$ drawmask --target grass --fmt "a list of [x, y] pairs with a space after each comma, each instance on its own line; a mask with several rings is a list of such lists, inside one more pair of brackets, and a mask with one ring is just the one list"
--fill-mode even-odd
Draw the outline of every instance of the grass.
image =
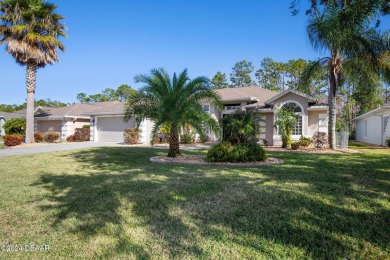
[[367, 258], [384, 259], [390, 257], [390, 149], [362, 148], [363, 154], [316, 155], [282, 152], [272, 152], [271, 156], [285, 159], [284, 165], [242, 168], [221, 166], [162, 165], [149, 163], [149, 157], [164, 154], [163, 150], [144, 148], [111, 147], [4, 158], [0, 158], [0, 245], [49, 245], [50, 249], [46, 252], [0, 252], [0, 259], [19, 258], [229, 258]]

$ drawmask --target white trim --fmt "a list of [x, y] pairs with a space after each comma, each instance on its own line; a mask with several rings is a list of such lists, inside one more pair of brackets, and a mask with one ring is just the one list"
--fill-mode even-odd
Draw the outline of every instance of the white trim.
[[375, 112], [384, 112], [388, 110], [389, 112], [390, 110], [390, 105], [385, 105], [383, 106], [378, 108], [370, 111], [366, 113], [361, 115], [354, 118], [353, 121], [362, 119], [368, 117], [372, 115], [374, 115]]
[[328, 111], [329, 109], [329, 107], [327, 106], [311, 106], [313, 107], [308, 107], [307, 110], [310, 111], [321, 111], [325, 110]]
[[99, 116], [105, 116], [103, 115], [110, 116], [116, 116], [121, 115], [122, 117], [125, 113], [125, 111], [112, 111], [108, 112], [94, 112], [86, 113], [82, 113], [82, 115]]

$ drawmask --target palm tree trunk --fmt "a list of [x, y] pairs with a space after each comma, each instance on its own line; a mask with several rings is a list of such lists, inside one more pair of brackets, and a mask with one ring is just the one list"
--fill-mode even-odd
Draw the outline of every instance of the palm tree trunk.
[[26, 124], [25, 143], [34, 143], [34, 98], [36, 86], [37, 71], [37, 67], [35, 63], [33, 62], [28, 62], [27, 65], [26, 83], [27, 93], [27, 101], [26, 120]]
[[328, 97], [329, 109], [329, 113], [328, 134], [328, 140], [330, 149], [336, 149], [336, 93], [337, 81], [335, 73], [333, 68], [331, 68], [329, 72], [329, 92]]
[[179, 155], [180, 155], [179, 145], [179, 141], [178, 130], [175, 124], [171, 124], [170, 134], [169, 147], [168, 157], [176, 157]]

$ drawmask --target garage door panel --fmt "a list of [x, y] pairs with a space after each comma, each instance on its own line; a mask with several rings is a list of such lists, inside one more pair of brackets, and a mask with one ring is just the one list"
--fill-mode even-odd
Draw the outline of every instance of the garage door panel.
[[123, 142], [123, 133], [126, 128], [134, 128], [135, 126], [135, 122], [134, 118], [130, 119], [128, 122], [124, 122], [124, 117], [99, 117], [97, 121], [97, 125], [98, 141], [107, 142]]

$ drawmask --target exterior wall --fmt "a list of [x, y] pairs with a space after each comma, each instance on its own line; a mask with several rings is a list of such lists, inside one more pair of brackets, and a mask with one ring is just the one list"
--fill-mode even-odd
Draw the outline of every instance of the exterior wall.
[[151, 135], [154, 124], [152, 121], [146, 119], [142, 121], [140, 125], [141, 132], [140, 137], [140, 141], [141, 143], [145, 143], [149, 144], [151, 141]]
[[[368, 143], [378, 145], [386, 145], [386, 138], [390, 137], [390, 119], [385, 126], [384, 117], [388, 116], [390, 117], [390, 112], [386, 112], [381, 115], [372, 115], [363, 119], [356, 121], [356, 141]], [[366, 125], [367, 127], [367, 134], [366, 131]]]
[[274, 126], [274, 114], [272, 113], [267, 113], [266, 116], [266, 141], [269, 143], [267, 144], [272, 146], [274, 145], [273, 138], [275, 129]]
[[[356, 141], [368, 143], [372, 144], [381, 145], [382, 137], [381, 139], [382, 125], [382, 117], [378, 116], [371, 116], [364, 119], [360, 120], [356, 122]], [[366, 136], [365, 129], [365, 122], [367, 122], [367, 134]]]
[[5, 135], [5, 132], [3, 126], [5, 122], [5, 119], [4, 118], [0, 118], [0, 136]]
[[59, 134], [62, 137], [61, 135], [63, 124], [65, 124], [65, 120], [64, 122], [60, 120], [48, 120], [46, 121], [37, 121], [37, 126], [36, 130], [42, 133], [50, 132], [54, 132]]
[[312, 138], [314, 134], [319, 131], [320, 132], [328, 132], [328, 125], [327, 127], [328, 119], [328, 114], [327, 110], [323, 110], [325, 111], [308, 111], [308, 129], [307, 136]]

